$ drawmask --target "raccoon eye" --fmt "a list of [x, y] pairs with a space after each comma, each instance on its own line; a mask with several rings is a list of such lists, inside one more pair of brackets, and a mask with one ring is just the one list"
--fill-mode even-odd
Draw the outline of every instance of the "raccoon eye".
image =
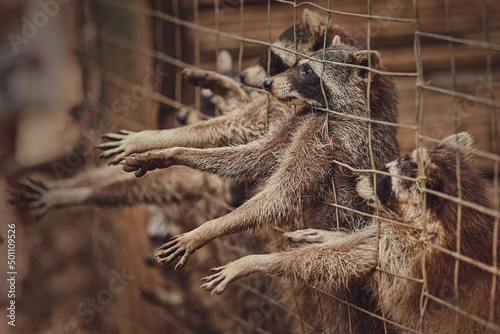
[[312, 69], [308, 67], [305, 67], [302, 71], [301, 73], [303, 74], [301, 75], [308, 76], [311, 74], [312, 74]]

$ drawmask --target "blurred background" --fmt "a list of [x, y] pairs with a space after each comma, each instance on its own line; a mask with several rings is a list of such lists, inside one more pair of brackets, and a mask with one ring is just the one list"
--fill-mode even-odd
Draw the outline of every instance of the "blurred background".
[[[93, 170], [100, 164], [95, 147], [104, 133], [125, 129], [136, 131], [180, 126], [175, 116], [178, 109], [190, 104], [199, 109], [199, 90], [181, 79], [181, 71], [187, 64], [215, 71], [217, 55], [227, 49], [232, 59], [232, 68], [236, 73], [254, 64], [267, 49], [265, 45], [241, 41], [241, 37], [271, 43], [300, 16], [304, 8], [320, 11], [330, 5], [326, 0], [295, 7], [291, 1], [239, 0], [148, 1], [144, 0], [47, 0], [33, 1], [1, 0], [0, 5], [0, 205], [1, 267], [0, 304], [4, 313], [9, 303], [7, 277], [7, 224], [16, 225], [16, 327], [8, 326], [5, 315], [0, 322], [0, 333], [208, 333], [221, 331], [205, 321], [213, 301], [199, 300], [190, 291], [198, 288], [202, 273], [180, 276], [171, 269], [147, 264], [143, 259], [152, 248], [146, 229], [152, 210], [143, 204], [128, 208], [97, 208], [84, 206], [50, 211], [43, 219], [34, 221], [34, 211], [21, 212], [6, 203], [9, 196], [5, 189], [18, 187], [17, 180], [31, 175], [47, 180], [65, 179]], [[336, 0], [331, 4], [330, 22], [340, 23], [369, 36], [371, 49], [379, 51], [389, 72], [422, 73], [421, 77], [402, 75], [394, 77], [400, 97], [400, 121], [399, 138], [405, 154], [419, 142], [425, 145], [459, 131], [470, 131], [481, 153], [477, 163], [492, 185], [492, 192], [498, 209], [498, 183], [500, 134], [500, 2], [496, 0], [415, 0], [419, 14], [417, 25], [413, 1], [406, 0], [362, 1]], [[275, 322], [286, 316], [286, 309], [273, 301], [271, 287], [267, 295], [252, 294], [258, 314]], [[223, 314], [226, 321], [237, 324], [238, 333], [269, 332], [252, 314], [229, 314]], [[146, 87], [144, 78], [153, 78], [155, 83]], [[226, 246], [228, 252], [241, 253]]]

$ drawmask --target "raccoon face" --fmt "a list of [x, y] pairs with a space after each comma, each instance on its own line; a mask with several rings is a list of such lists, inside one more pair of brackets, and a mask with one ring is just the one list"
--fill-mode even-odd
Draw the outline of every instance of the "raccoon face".
[[[260, 88], [262, 87], [262, 82], [267, 78], [267, 69], [269, 63], [269, 74], [272, 76], [283, 72], [291, 67], [297, 59], [293, 52], [286, 51], [280, 48], [293, 50], [297, 47], [297, 51], [301, 53], [308, 54], [323, 47], [323, 43], [326, 24], [326, 18], [318, 13], [305, 9], [302, 16], [302, 23], [295, 26], [295, 30], [292, 26], [284, 32], [273, 45], [270, 52], [265, 52], [256, 65], [248, 68], [241, 73], [240, 78], [241, 82], [249, 86]], [[295, 47], [295, 41], [298, 43]]]
[[[422, 214], [421, 209], [422, 190], [418, 182], [405, 179], [397, 176], [409, 177], [414, 179], [418, 177], [419, 173], [418, 167], [420, 159], [424, 170], [425, 188], [456, 197], [456, 160], [457, 148], [462, 153], [462, 158], [469, 159], [469, 155], [472, 150], [473, 140], [468, 133], [463, 132], [446, 138], [433, 150], [419, 149], [401, 158], [386, 164], [382, 170], [392, 175], [375, 174], [376, 188], [373, 183], [373, 175], [362, 175], [356, 185], [356, 190], [361, 198], [365, 199], [369, 204], [375, 206], [375, 197], [379, 205], [384, 211], [394, 213], [405, 221], [413, 221]], [[427, 193], [426, 211], [438, 212], [441, 208], [444, 199]], [[470, 167], [464, 160], [461, 164], [462, 172], [465, 176], [466, 170]], [[463, 192], [467, 191], [465, 182]]]
[[[299, 61], [288, 70], [267, 80], [264, 81], [264, 88], [268, 91], [280, 101], [294, 105], [303, 105], [322, 106], [324, 103], [324, 99], [321, 87], [321, 82], [320, 78], [308, 61]], [[328, 94], [326, 90], [324, 94]]]
[[[267, 70], [269, 55], [266, 51], [265, 55], [260, 58], [257, 64], [244, 70], [240, 75], [240, 80], [244, 85], [260, 88], [262, 87], [262, 82], [266, 79], [267, 75]], [[285, 64], [282, 58], [276, 52], [271, 49], [270, 66], [270, 75], [272, 76], [282, 72], [289, 68], [292, 65]], [[280, 51], [286, 54], [286, 51]]]
[[[359, 51], [350, 46], [341, 44], [339, 39], [335, 36], [333, 45], [324, 51], [318, 51], [311, 55], [312, 59], [301, 58], [288, 70], [269, 79], [264, 82], [264, 88], [281, 101], [292, 104], [326, 108], [340, 111], [347, 110], [354, 104], [362, 105], [366, 104], [366, 95], [368, 70], [341, 65], [348, 64], [363, 66], [368, 66], [368, 57], [370, 57], [372, 68], [380, 68], [380, 55], [375, 51]], [[322, 63], [323, 55], [325, 60], [336, 63]]]

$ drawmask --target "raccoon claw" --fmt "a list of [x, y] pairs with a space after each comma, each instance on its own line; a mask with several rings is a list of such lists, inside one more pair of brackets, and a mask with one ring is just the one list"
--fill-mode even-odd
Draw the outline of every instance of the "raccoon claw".
[[192, 253], [184, 250], [178, 250], [166, 258], [161, 259], [157, 262], [163, 265], [168, 265], [172, 263], [178, 256], [182, 256], [178, 263], [174, 268], [174, 270], [179, 270], [181, 269], [187, 264], [189, 257]]
[[159, 248], [159, 250], [165, 250], [177, 244], [180, 237], [184, 236], [184, 234], [180, 234], [180, 235], [175, 236], [171, 238], [170, 239], [170, 240]]
[[[130, 134], [125, 134], [118, 132], [120, 133], [109, 133], [102, 135], [102, 139], [106, 139], [110, 141], [111, 143], [123, 140], [125, 137], [129, 135]], [[106, 144], [105, 142], [104, 144]]]
[[116, 148], [110, 149], [104, 152], [99, 155], [99, 159], [104, 160], [102, 159], [107, 159], [111, 157], [116, 154], [119, 154], [124, 152], [124, 150], [118, 147]]
[[[218, 267], [209, 269], [209, 271], [216, 273], [217, 273], [225, 269], [228, 266], [221, 266], [223, 267]], [[204, 280], [204, 279], [205, 278], [201, 279]]]
[[[105, 142], [98, 145], [95, 147], [103, 151], [110, 150], [108, 149], [113, 149], [119, 146], [119, 143], [115, 141], [108, 141], [110, 142]], [[104, 136], [103, 137], [104, 139]]]
[[49, 190], [49, 189], [45, 183], [42, 180], [33, 178], [31, 177], [27, 177], [27, 180], [38, 187], [43, 190]]

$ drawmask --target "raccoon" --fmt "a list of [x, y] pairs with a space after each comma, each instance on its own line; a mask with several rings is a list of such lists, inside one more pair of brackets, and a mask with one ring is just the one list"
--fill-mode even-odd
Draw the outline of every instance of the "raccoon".
[[[372, 118], [395, 124], [398, 115], [395, 90], [392, 80], [386, 76], [371, 73], [369, 69], [349, 66], [367, 66], [369, 57], [372, 66], [378, 70], [384, 70], [380, 56], [376, 51], [358, 50], [342, 43], [336, 37], [334, 45], [325, 50], [326, 60], [337, 63], [345, 63], [345, 66], [326, 63], [324, 69], [317, 61], [323, 59], [323, 51], [312, 54], [310, 59], [301, 59], [290, 69], [270, 79], [264, 84], [272, 97], [269, 103], [278, 105], [286, 102], [288, 114], [279, 122], [269, 123], [269, 131], [261, 137], [245, 145], [200, 149], [180, 147], [126, 157], [122, 163], [124, 170], [141, 176], [152, 170], [178, 164], [223, 176], [254, 181], [261, 179], [265, 180], [262, 190], [238, 208], [225, 216], [207, 222], [192, 231], [175, 237], [163, 246], [158, 256], [160, 263], [169, 264], [180, 258], [175, 268], [179, 269], [184, 266], [192, 253], [218, 237], [260, 228], [274, 222], [283, 227], [289, 227], [298, 209], [302, 209], [306, 227], [330, 230], [341, 228], [351, 230], [363, 228], [370, 221], [355, 211], [372, 212], [364, 200], [357, 195], [354, 188], [356, 174], [345, 165], [363, 169], [372, 169], [368, 139], [371, 132], [371, 145], [376, 168], [381, 168], [384, 162], [394, 159], [399, 153], [395, 127], [379, 123], [370, 125], [362, 119], [368, 117], [367, 89], [370, 82], [370, 109]], [[355, 329], [359, 332], [379, 331], [381, 324], [353, 309], [352, 317]], [[349, 330], [347, 309], [342, 305], [331, 305], [329, 300], [324, 299], [320, 302], [339, 316], [334, 327], [340, 332]], [[346, 292], [348, 300], [376, 312], [376, 307], [359, 286], [354, 286]], [[329, 114], [321, 109], [326, 107], [327, 100], [329, 108], [341, 113]], [[324, 203], [334, 203], [350, 209], [344, 209]], [[322, 82], [327, 98], [325, 102], [322, 86]]]
[[[353, 232], [343, 231], [301, 230], [284, 234], [290, 241], [312, 243], [287, 252], [264, 255], [251, 255], [214, 270], [215, 274], [205, 278], [207, 282], [202, 287], [217, 294], [222, 293], [229, 283], [242, 277], [259, 272], [303, 280], [308, 284], [339, 289], [358, 281], [370, 289], [384, 315], [390, 320], [401, 325], [401, 333], [408, 329], [429, 333], [483, 333], [500, 329], [500, 288], [493, 291], [494, 298], [493, 309], [489, 309], [492, 290], [492, 273], [467, 261], [460, 261], [457, 274], [458, 286], [454, 284], [456, 258], [433, 246], [457, 252], [457, 220], [461, 219], [460, 248], [461, 256], [491, 267], [493, 263], [494, 237], [494, 217], [464, 205], [459, 212], [457, 203], [431, 193], [426, 194], [425, 209], [421, 207], [422, 191], [418, 185], [419, 165], [423, 167], [423, 176], [426, 188], [450, 196], [457, 197], [457, 154], [459, 161], [462, 199], [492, 209], [487, 183], [482, 179], [471, 158], [472, 139], [466, 132], [446, 138], [433, 150], [419, 149], [406, 156], [386, 164], [382, 171], [387, 173], [376, 175], [376, 191], [373, 182], [373, 175], [361, 175], [355, 186], [359, 196], [380, 210], [382, 218], [379, 222], [375, 219], [366, 228]], [[490, 327], [437, 302], [433, 298], [438, 298], [483, 321], [490, 321]], [[422, 255], [425, 259], [426, 291], [432, 298], [425, 298], [423, 311], [420, 302], [423, 278]], [[375, 270], [378, 264], [383, 271]], [[422, 228], [425, 221], [426, 233]]]

